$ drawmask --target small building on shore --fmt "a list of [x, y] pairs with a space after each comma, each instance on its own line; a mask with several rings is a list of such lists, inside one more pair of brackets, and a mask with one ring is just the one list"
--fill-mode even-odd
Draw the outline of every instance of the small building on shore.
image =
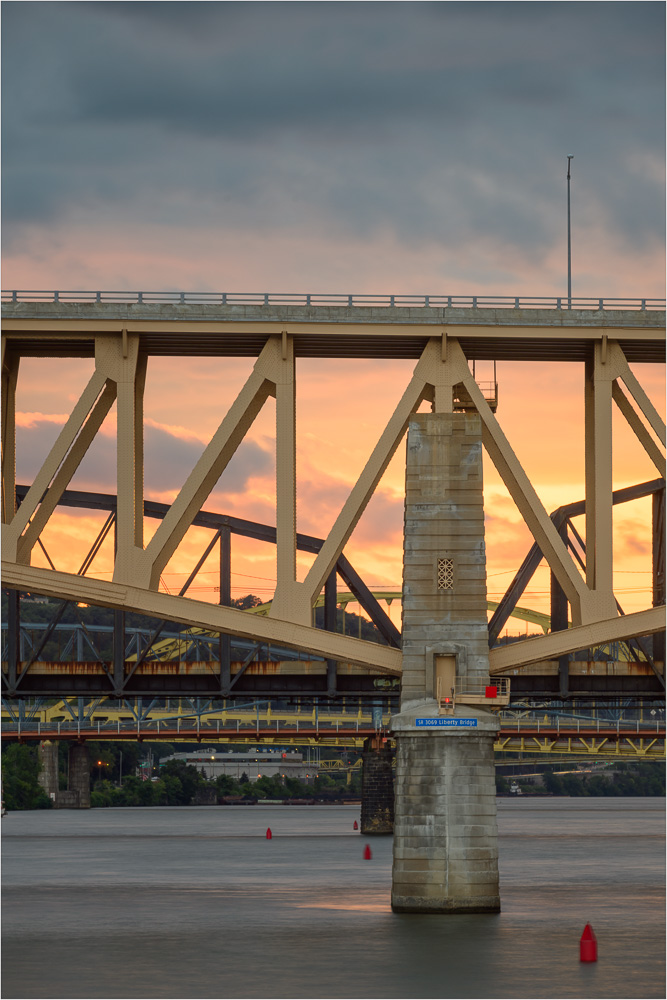
[[182, 752], [161, 759], [161, 765], [174, 760], [196, 768], [204, 777], [213, 780], [221, 775], [227, 775], [239, 781], [245, 774], [250, 782], [255, 782], [261, 777], [277, 778], [283, 780], [289, 777], [309, 784], [317, 775], [317, 766], [303, 760], [303, 753], [273, 749], [247, 752], [221, 751], [215, 748], [208, 748], [199, 750]]

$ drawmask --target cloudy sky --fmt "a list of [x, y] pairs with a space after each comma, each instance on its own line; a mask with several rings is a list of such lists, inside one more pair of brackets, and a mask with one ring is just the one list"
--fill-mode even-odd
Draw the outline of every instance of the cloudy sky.
[[[3, 288], [522, 294], [561, 295], [566, 289], [566, 156], [573, 153], [573, 294], [587, 296], [663, 296], [664, 275], [664, 4], [656, 2], [244, 3], [3, 2]], [[300, 456], [300, 529], [318, 534], [331, 522], [410, 374], [402, 362], [355, 369], [342, 361], [323, 370], [302, 365]], [[191, 363], [176, 370], [157, 360], [148, 370], [147, 495], [171, 499], [247, 372], [247, 365]], [[580, 419], [581, 371], [547, 372], [533, 365], [528, 397], [523, 374], [501, 370], [502, 420], [549, 508], [582, 496], [583, 466], [575, 440]], [[22, 371], [20, 476], [29, 477], [85, 381], [85, 363], [70, 363], [57, 381], [43, 363], [29, 362]], [[273, 454], [271, 413], [260, 418], [210, 505], [271, 521]], [[402, 467], [397, 459], [354, 543], [372, 584], [400, 583]], [[530, 539], [498, 489], [489, 518], [495, 573]], [[113, 418], [73, 484], [112, 490]], [[623, 430], [619, 427], [617, 485], [651, 478]], [[644, 511], [619, 518], [618, 546], [646, 548]], [[270, 560], [258, 552], [240, 568], [255, 568], [267, 592], [271, 586]], [[657, 372], [647, 371], [647, 386], [659, 401], [664, 390]], [[251, 589], [250, 573], [235, 580], [242, 592]], [[62, 538], [80, 529], [59, 521]]]
[[660, 295], [663, 280], [664, 6], [660, 2], [280, 3], [29, 3], [3, 3], [4, 191], [5, 287], [69, 287], [357, 291], [463, 291], [553, 294], [565, 288], [566, 155], [573, 153], [574, 294], [591, 295]]

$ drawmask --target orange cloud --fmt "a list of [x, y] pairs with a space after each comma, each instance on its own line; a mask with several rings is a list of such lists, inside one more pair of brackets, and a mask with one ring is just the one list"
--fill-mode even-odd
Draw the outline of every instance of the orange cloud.
[[68, 413], [58, 414], [47, 414], [37, 411], [27, 413], [17, 412], [15, 417], [17, 428], [24, 428], [33, 429], [44, 423], [50, 423], [58, 425], [64, 425], [70, 415]]

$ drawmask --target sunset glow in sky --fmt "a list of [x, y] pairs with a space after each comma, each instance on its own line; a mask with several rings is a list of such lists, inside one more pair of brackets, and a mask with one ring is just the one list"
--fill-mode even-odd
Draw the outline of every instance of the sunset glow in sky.
[[[664, 6], [656, 3], [601, 3], [5, 3], [3, 22], [3, 288], [535, 295], [566, 294], [566, 156], [572, 152], [573, 290], [574, 296], [664, 297]], [[411, 375], [413, 362], [303, 361], [298, 363], [298, 530], [325, 536]], [[579, 365], [499, 364], [500, 421], [548, 510], [583, 497], [583, 370]], [[249, 372], [249, 359], [150, 359], [146, 395], [146, 498], [171, 502]], [[92, 362], [27, 359], [20, 372], [18, 482], [30, 482], [89, 376]], [[368, 584], [400, 590], [405, 451], [402, 445], [345, 551]], [[275, 524], [274, 407], [270, 399], [205, 507]], [[499, 599], [533, 540], [489, 461], [485, 464], [489, 598]], [[616, 595], [627, 612], [650, 605], [650, 500], [615, 509]], [[43, 539], [58, 568], [76, 572], [103, 517], [71, 512], [54, 517]], [[268, 546], [234, 541], [233, 592], [271, 598], [276, 558]], [[73, 480], [71, 487], [114, 492], [114, 412]], [[655, 471], [618, 413], [614, 419], [614, 488], [655, 478]], [[164, 586], [176, 591], [206, 543], [207, 532], [192, 528], [164, 574]], [[663, 370], [649, 366], [635, 372], [662, 412], [664, 396]], [[541, 569], [521, 604], [548, 608], [548, 571]], [[193, 596], [215, 601], [214, 557], [209, 566]], [[102, 550], [93, 572], [109, 575], [111, 552]]]

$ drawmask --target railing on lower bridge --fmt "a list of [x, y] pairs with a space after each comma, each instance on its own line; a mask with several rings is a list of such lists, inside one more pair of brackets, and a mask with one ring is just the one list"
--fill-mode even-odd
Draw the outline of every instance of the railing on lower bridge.
[[660, 760], [665, 760], [665, 721], [631, 720], [588, 719], [560, 717], [551, 718], [525, 716], [517, 720], [503, 719], [494, 746], [496, 753], [547, 754], [559, 754], [567, 756], [590, 756], [598, 758], [638, 758]]
[[[3, 739], [17, 739], [21, 741], [96, 740], [114, 741], [251, 742], [331, 745], [361, 747], [364, 741], [381, 733], [390, 740], [390, 715], [381, 712], [333, 713], [314, 709], [309, 713], [296, 713], [257, 705], [254, 711], [235, 710], [173, 716], [158, 712], [156, 717], [143, 717], [138, 711], [135, 718], [104, 718], [84, 717], [64, 719], [8, 717], [5, 710], [2, 726]], [[577, 718], [541, 712], [518, 717], [498, 716], [498, 736], [494, 748], [499, 753], [557, 754], [581, 756], [639, 758], [660, 760], [665, 758], [665, 725], [663, 719], [625, 718]]]

